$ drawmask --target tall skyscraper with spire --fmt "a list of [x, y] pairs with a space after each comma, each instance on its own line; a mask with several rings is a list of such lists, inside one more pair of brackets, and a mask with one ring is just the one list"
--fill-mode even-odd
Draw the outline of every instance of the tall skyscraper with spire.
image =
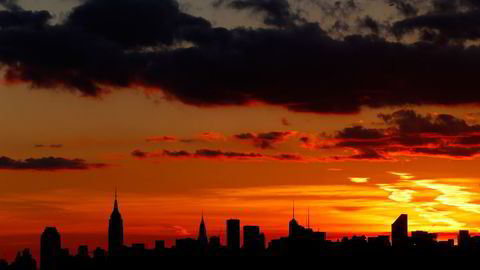
[[289, 223], [289, 237], [293, 238], [293, 237], [297, 236], [298, 229], [299, 225], [295, 218], [295, 205], [293, 201], [292, 214], [292, 218]]
[[112, 256], [120, 253], [123, 248], [123, 242], [124, 238], [123, 229], [123, 221], [121, 215], [119, 211], [117, 197], [117, 191], [115, 188], [115, 198], [113, 210], [110, 217], [109, 221], [108, 236], [108, 255]]
[[202, 212], [202, 217], [200, 225], [199, 230], [198, 240], [200, 244], [205, 246], [208, 244], [208, 240], [206, 228], [204, 220], [203, 211]]

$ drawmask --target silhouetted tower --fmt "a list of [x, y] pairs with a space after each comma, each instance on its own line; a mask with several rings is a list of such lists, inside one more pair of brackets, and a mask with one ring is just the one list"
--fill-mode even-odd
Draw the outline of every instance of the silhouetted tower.
[[408, 240], [408, 218], [407, 214], [401, 214], [392, 225], [391, 228], [392, 240], [392, 244], [394, 247], [397, 246], [405, 246]]
[[292, 216], [292, 218], [289, 223], [289, 237], [293, 237], [297, 236], [298, 228], [299, 225], [295, 218], [295, 206], [293, 201]]
[[236, 219], [230, 219], [228, 220], [227, 221], [227, 245], [229, 250], [231, 250], [235, 251], [240, 249], [240, 220]]
[[460, 248], [465, 250], [469, 248], [469, 242], [470, 238], [469, 231], [467, 230], [460, 230], [457, 238], [458, 242], [458, 245]]
[[109, 256], [112, 256], [118, 254], [122, 251], [123, 247], [124, 234], [123, 233], [123, 221], [120, 213], [118, 207], [117, 196], [117, 192], [115, 189], [115, 196], [114, 207], [109, 220], [108, 237], [108, 252]]
[[206, 228], [204, 221], [203, 212], [202, 210], [202, 217], [200, 225], [199, 230], [198, 240], [201, 245], [205, 247], [208, 245], [208, 240]]
[[59, 261], [61, 250], [61, 239], [59, 233], [55, 227], [46, 227], [44, 231], [41, 236], [40, 243], [41, 247], [40, 252], [40, 270], [59, 270]]

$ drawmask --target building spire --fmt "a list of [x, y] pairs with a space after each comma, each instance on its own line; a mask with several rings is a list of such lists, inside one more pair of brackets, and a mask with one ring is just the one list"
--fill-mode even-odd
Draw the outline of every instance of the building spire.
[[295, 219], [295, 203], [293, 199], [293, 219]]
[[118, 207], [117, 196], [117, 187], [115, 187], [115, 194], [114, 207], [114, 211], [118, 211]]
[[311, 229], [310, 228], [310, 219], [309, 206], [307, 209], [307, 228]]

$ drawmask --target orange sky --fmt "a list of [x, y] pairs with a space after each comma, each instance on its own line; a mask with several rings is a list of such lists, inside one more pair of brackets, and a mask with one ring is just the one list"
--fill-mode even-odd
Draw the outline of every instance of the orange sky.
[[[104, 245], [106, 241], [107, 220], [111, 210], [114, 187], [119, 187], [120, 209], [125, 221], [125, 232], [129, 243], [158, 238], [172, 239], [196, 234], [201, 211], [205, 212], [208, 235], [224, 235], [225, 218], [240, 218], [243, 225], [258, 224], [269, 236], [287, 233], [287, 223], [291, 216], [292, 201], [295, 200], [297, 218], [303, 222], [310, 207], [310, 221], [312, 228], [333, 233], [367, 233], [389, 232], [392, 221], [401, 213], [408, 213], [410, 230], [425, 230], [444, 233], [465, 229], [478, 233], [480, 225], [477, 217], [480, 211], [479, 161], [475, 159], [461, 160], [434, 157], [400, 156], [394, 161], [283, 161], [265, 158], [251, 160], [191, 158], [171, 159], [161, 155], [162, 151], [214, 149], [272, 156], [282, 153], [294, 153], [315, 158], [349, 154], [348, 150], [312, 150], [301, 147], [297, 137], [303, 134], [331, 133], [354, 124], [371, 125], [379, 111], [365, 110], [357, 115], [338, 116], [294, 113], [278, 108], [258, 104], [250, 107], [197, 108], [163, 100], [158, 96], [149, 97], [127, 90], [98, 99], [79, 98], [71, 94], [33, 90], [21, 85], [0, 87], [0, 113], [3, 117], [0, 138], [1, 154], [16, 159], [51, 156], [82, 159], [109, 164], [104, 168], [81, 170], [39, 171], [29, 170], [0, 170], [0, 237], [20, 239], [15, 247], [23, 246], [37, 249], [38, 239], [26, 236], [40, 234], [45, 226], [54, 225], [59, 228], [67, 245], [73, 246], [80, 241], [75, 235], [90, 234], [95, 236], [85, 244]], [[233, 135], [246, 132], [260, 133], [272, 131], [295, 131], [294, 135], [276, 144], [274, 149], [260, 149], [249, 142], [232, 139]], [[476, 108], [414, 107], [420, 113], [449, 113], [461, 118], [471, 117]], [[193, 142], [148, 142], [147, 138], [163, 136], [201, 140]], [[160, 155], [142, 159], [133, 157], [130, 153], [136, 149]], [[33, 147], [38, 144], [62, 144], [61, 148]], [[13, 248], [0, 250], [0, 256], [11, 257]], [[213, 140], [205, 140], [204, 131], [217, 134]], [[393, 112], [399, 108], [391, 108], [380, 112]]]

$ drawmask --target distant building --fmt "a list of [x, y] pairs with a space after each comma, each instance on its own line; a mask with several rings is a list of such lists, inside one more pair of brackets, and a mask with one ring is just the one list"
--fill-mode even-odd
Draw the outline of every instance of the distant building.
[[392, 225], [391, 227], [392, 245], [395, 247], [403, 246], [407, 244], [408, 240], [408, 218], [407, 214], [401, 214], [395, 221]]
[[260, 250], [261, 246], [261, 240], [260, 227], [258, 226], [244, 226], [243, 228], [244, 238], [243, 247], [244, 245], [244, 250], [249, 251], [256, 251]]
[[229, 250], [239, 250], [240, 248], [240, 220], [236, 219], [231, 219], [227, 220], [227, 245]]
[[89, 255], [88, 246], [86, 245], [82, 245], [80, 246], [79, 246], [77, 251], [77, 255], [81, 257], [89, 257]]
[[59, 261], [61, 253], [61, 240], [60, 235], [58, 231], [55, 227], [46, 227], [44, 231], [41, 236], [40, 243], [41, 246], [40, 251], [40, 270], [59, 270]]
[[457, 238], [458, 242], [458, 246], [462, 249], [468, 249], [469, 247], [469, 242], [470, 238], [469, 231], [467, 230], [460, 230]]
[[158, 251], [163, 251], [165, 248], [165, 241], [163, 240], [159, 240], [155, 241], [155, 250]]
[[208, 240], [206, 228], [203, 215], [203, 211], [202, 213], [202, 217], [199, 229], [198, 240], [199, 244], [204, 247], [206, 247], [208, 244]]
[[434, 245], [437, 239], [438, 235], [439, 234], [433, 233], [429, 233], [425, 231], [413, 231], [412, 233], [411, 240], [412, 244], [418, 247], [430, 247]]
[[[18, 252], [16, 257], [14, 261], [12, 263], [9, 269], [18, 270], [36, 270], [36, 262], [34, 258], [33, 258], [29, 249], [24, 249], [22, 253]], [[6, 268], [1, 268], [1, 266], [0, 265], [0, 269], [7, 269]]]
[[109, 256], [115, 255], [121, 252], [123, 248], [124, 241], [123, 222], [121, 215], [119, 211], [117, 199], [117, 193], [115, 189], [115, 198], [113, 210], [110, 217], [109, 221], [108, 234], [108, 252]]

